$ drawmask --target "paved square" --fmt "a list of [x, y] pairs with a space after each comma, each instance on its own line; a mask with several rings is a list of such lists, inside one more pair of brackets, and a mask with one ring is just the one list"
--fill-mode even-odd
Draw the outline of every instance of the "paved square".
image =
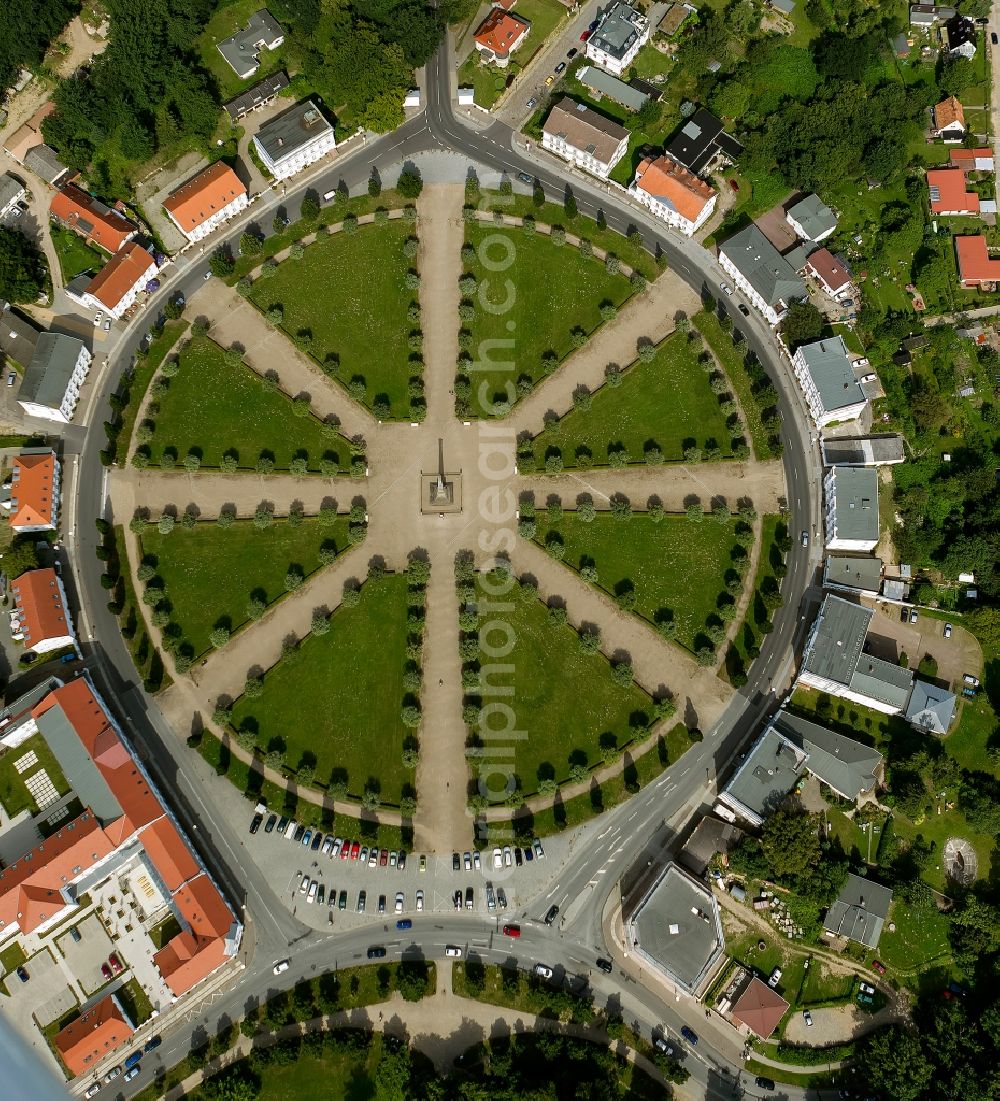
[[36, 752], [31, 750], [14, 762], [14, 766], [19, 775], [38, 762], [38, 758]]
[[42, 769], [27, 779], [24, 783], [38, 806], [40, 811], [58, 801], [60, 797], [46, 770]]
[[76, 925], [82, 939], [77, 943], [68, 931], [56, 939], [56, 947], [62, 954], [68, 965], [88, 997], [106, 983], [99, 969], [115, 948], [96, 914], [92, 913]]

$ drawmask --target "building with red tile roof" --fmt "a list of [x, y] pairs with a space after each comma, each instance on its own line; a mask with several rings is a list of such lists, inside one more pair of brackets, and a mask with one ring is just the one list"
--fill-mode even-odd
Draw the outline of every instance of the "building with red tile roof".
[[224, 949], [234, 921], [233, 916], [214, 885], [204, 874], [187, 882], [174, 896], [174, 902], [181, 918], [188, 926], [152, 958], [174, 994], [180, 996], [216, 969], [224, 960]]
[[934, 133], [948, 141], [960, 141], [964, 134], [966, 129], [963, 106], [955, 96], [951, 96], [937, 104], [933, 109], [933, 121]]
[[962, 148], [950, 150], [950, 160], [953, 165], [960, 167], [967, 171], [974, 170], [978, 171], [993, 172], [995, 167], [994, 153], [990, 147], [970, 149]]
[[[960, 279], [964, 287], [969, 288], [1000, 284], [1000, 259], [991, 257], [985, 237], [980, 235], [974, 236], [956, 236], [954, 240], [959, 269]], [[995, 289], [994, 285], [987, 289]]]
[[768, 985], [755, 976], [734, 1004], [731, 1013], [731, 1019], [747, 1028], [762, 1040], [767, 1040], [773, 1033], [789, 1008], [789, 1003]]
[[127, 1041], [135, 1031], [132, 1024], [115, 994], [111, 994], [102, 999], [56, 1034], [52, 1041], [73, 1077], [86, 1073], [98, 1064], [104, 1057]]
[[947, 167], [939, 169], [928, 170], [926, 176], [929, 189], [930, 207], [934, 214], [946, 216], [980, 215], [980, 201], [977, 192], [966, 190], [966, 173], [961, 167]]
[[530, 23], [519, 16], [511, 14], [499, 7], [494, 7], [477, 29], [474, 39], [482, 61], [504, 68], [508, 65], [511, 55], [524, 41], [530, 30]]
[[170, 195], [163, 204], [168, 215], [180, 231], [191, 241], [197, 241], [207, 236], [219, 226], [248, 206], [248, 190], [233, 170], [220, 160], [209, 167]]
[[710, 217], [716, 207], [717, 193], [709, 184], [671, 158], [661, 154], [657, 159], [644, 159], [637, 168], [635, 177], [629, 189], [637, 200], [658, 217], [690, 236]]
[[50, 531], [55, 529], [59, 512], [61, 483], [59, 462], [54, 452], [47, 449], [26, 449], [13, 458], [9, 500], [3, 502], [3, 508], [9, 512], [9, 525], [15, 531], [21, 533]]
[[834, 298], [853, 292], [854, 289], [850, 273], [842, 263], [826, 248], [819, 248], [809, 255], [806, 265], [806, 272], [818, 281], [825, 291]]
[[53, 568], [44, 568], [23, 573], [11, 582], [10, 590], [14, 600], [18, 623], [15, 637], [19, 636], [26, 650], [41, 654], [69, 646], [75, 646], [75, 637], [62, 580]]
[[115, 319], [119, 319], [136, 301], [139, 294], [156, 275], [158, 269], [152, 255], [133, 241], [128, 243], [114, 255], [89, 284], [81, 299], [85, 306], [105, 310]]
[[135, 237], [139, 227], [117, 210], [109, 207], [71, 182], [54, 194], [50, 203], [49, 214], [54, 221], [80, 235], [90, 244], [95, 244], [109, 253], [114, 254], [128, 241]]

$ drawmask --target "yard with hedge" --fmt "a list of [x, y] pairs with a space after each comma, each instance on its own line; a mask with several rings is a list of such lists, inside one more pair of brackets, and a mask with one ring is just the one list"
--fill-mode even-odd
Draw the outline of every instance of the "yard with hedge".
[[377, 413], [380, 419], [410, 419], [410, 378], [419, 378], [423, 369], [419, 359], [419, 312], [410, 311], [418, 299], [418, 287], [408, 275], [416, 270], [416, 225], [401, 219], [370, 224], [319, 237], [296, 257], [295, 252], [268, 275], [266, 270], [254, 281], [248, 296], [252, 302], [360, 402]]
[[230, 352], [224, 350], [205, 336], [196, 336], [180, 351], [175, 374], [167, 361], [153, 382], [144, 419], [135, 427], [139, 453], [148, 457], [144, 465], [185, 468], [189, 454], [196, 456], [198, 468], [254, 470], [262, 459], [272, 470], [296, 470], [296, 460], [305, 460], [305, 470], [335, 472], [350, 469], [351, 457], [349, 444], [334, 427], [322, 424], [305, 405], [297, 405]]

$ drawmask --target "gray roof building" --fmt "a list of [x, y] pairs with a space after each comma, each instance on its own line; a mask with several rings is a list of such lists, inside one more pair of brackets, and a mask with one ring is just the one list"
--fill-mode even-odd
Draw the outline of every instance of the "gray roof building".
[[866, 400], [842, 337], [838, 335], [798, 347], [795, 356], [800, 356], [814, 386], [824, 410], [830, 414], [853, 407]]
[[40, 144], [32, 148], [25, 154], [24, 161], [25, 166], [50, 185], [54, 186], [68, 173], [69, 169], [59, 161], [56, 151], [46, 144]]
[[777, 808], [796, 785], [806, 769], [807, 754], [797, 745], [778, 731], [774, 725], [769, 725], [747, 754], [733, 777], [720, 794], [719, 801], [745, 821], [757, 827]]
[[726, 257], [760, 297], [773, 308], [807, 296], [805, 283], [755, 224], [751, 224], [728, 239], [720, 247], [720, 253]]
[[0, 352], [23, 368], [27, 367], [34, 355], [40, 333], [30, 322], [5, 305], [0, 308]]
[[862, 654], [849, 686], [852, 693], [883, 704], [893, 712], [901, 712], [906, 706], [913, 686], [913, 673], [909, 670], [892, 663], [868, 654]]
[[263, 47], [274, 50], [282, 43], [284, 36], [283, 29], [267, 9], [261, 9], [251, 15], [246, 25], [229, 38], [217, 43], [219, 51], [238, 76], [245, 79], [253, 74], [259, 66], [259, 50]]
[[879, 539], [878, 472], [874, 467], [837, 466], [832, 468], [823, 479], [826, 496], [825, 513], [827, 546], [831, 549], [864, 550], [872, 549]]
[[35, 353], [26, 369], [18, 394], [18, 401], [59, 409], [63, 402], [68, 388], [79, 361], [80, 353], [85, 347], [84, 342], [74, 337], [45, 331], [38, 338]]
[[25, 193], [25, 187], [19, 181], [9, 174], [5, 173], [0, 176], [0, 211], [4, 211]]
[[824, 466], [873, 466], [903, 462], [905, 457], [903, 439], [900, 435], [886, 435], [866, 437], [840, 437], [824, 438], [822, 442]]
[[279, 92], [289, 85], [289, 79], [283, 70], [268, 77], [254, 85], [245, 92], [225, 104], [225, 109], [233, 121], [237, 121], [253, 110], [269, 102], [277, 96]]
[[644, 15], [623, 0], [614, 0], [605, 11], [598, 26], [588, 40], [588, 45], [621, 60], [635, 44], [640, 34], [648, 25]]
[[264, 124], [255, 136], [255, 140], [263, 149], [272, 161], [277, 161], [294, 153], [298, 148], [308, 145], [324, 132], [333, 130], [333, 126], [323, 115], [312, 101], [308, 99], [291, 107]]
[[913, 683], [913, 688], [904, 716], [914, 727], [942, 736], [948, 733], [955, 714], [956, 696], [947, 690], [927, 681], [916, 679]]
[[810, 194], [787, 210], [788, 221], [800, 229], [805, 240], [819, 241], [833, 232], [837, 225], [837, 216], [816, 194]]
[[877, 558], [852, 557], [828, 555], [825, 561], [824, 576], [824, 585], [828, 587], [838, 587], [877, 594], [881, 588], [882, 570], [882, 560]]
[[581, 67], [576, 74], [578, 80], [586, 87], [596, 94], [607, 98], [634, 112], [641, 110], [649, 100], [649, 95], [639, 91], [595, 65]]
[[871, 949], [876, 949], [892, 900], [892, 891], [869, 879], [850, 874], [837, 899], [828, 909], [824, 922], [824, 928], [832, 934], [854, 940]]
[[626, 922], [627, 938], [634, 951], [683, 990], [693, 994], [699, 989], [724, 950], [725, 942], [717, 901], [709, 890], [674, 863], [669, 863]]
[[781, 709], [775, 717], [773, 725], [780, 734], [799, 747], [809, 756], [805, 768], [819, 780], [827, 784], [846, 799], [856, 800], [860, 794], [872, 790], [879, 778], [884, 757], [877, 750]]

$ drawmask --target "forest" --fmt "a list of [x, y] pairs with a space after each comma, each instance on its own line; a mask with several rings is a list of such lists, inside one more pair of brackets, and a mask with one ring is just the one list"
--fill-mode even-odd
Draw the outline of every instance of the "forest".
[[0, 37], [0, 90], [7, 89], [14, 83], [21, 68], [35, 69], [39, 66], [48, 47], [79, 9], [78, 0], [20, 0], [4, 6], [4, 32]]

